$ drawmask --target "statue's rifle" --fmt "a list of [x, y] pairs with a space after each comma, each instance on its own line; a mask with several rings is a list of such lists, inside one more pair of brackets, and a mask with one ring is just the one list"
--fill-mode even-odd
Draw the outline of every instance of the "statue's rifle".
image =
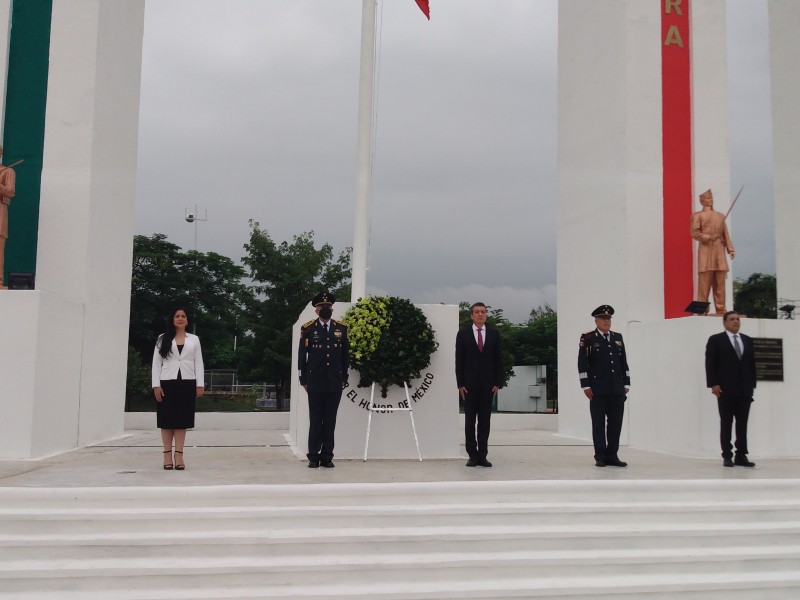
[[24, 158], [15, 162], [10, 165], [0, 165], [0, 169], [10, 169], [24, 162]]
[[724, 217], [725, 221], [738, 200], [741, 193], [744, 187], [744, 185], [742, 185], [739, 191], [736, 195], [734, 199]]

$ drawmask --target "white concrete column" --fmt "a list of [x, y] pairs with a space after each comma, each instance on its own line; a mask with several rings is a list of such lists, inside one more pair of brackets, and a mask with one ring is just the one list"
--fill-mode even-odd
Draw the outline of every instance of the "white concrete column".
[[[611, 328], [626, 334], [628, 322], [661, 319], [664, 313], [662, 195], [661, 104], [661, 16], [659, 3], [619, 0], [559, 2], [559, 60], [558, 199], [559, 430], [562, 434], [588, 438], [592, 437], [588, 401], [580, 389], [576, 364], [580, 333], [595, 327], [590, 312], [600, 304], [611, 304], [616, 311]], [[636, 355], [630, 355], [634, 389], [645, 384], [636, 378]], [[624, 429], [623, 443], [628, 439]]]
[[123, 430], [133, 225], [144, 8], [144, 0], [126, 0], [118, 2], [56, 0], [53, 5], [53, 18], [39, 236], [38, 286], [84, 304], [79, 445], [105, 439]]
[[[768, 0], [770, 47], [771, 94], [773, 138], [775, 232], [777, 287], [778, 297], [795, 300], [800, 299], [800, 237], [797, 232], [800, 219], [800, 121], [797, 114], [800, 103], [800, 71], [796, 62], [800, 56], [800, 40], [797, 33], [800, 26], [800, 3], [787, 0]], [[800, 316], [800, 306], [797, 311]]]
[[[701, 210], [699, 194], [710, 188], [714, 191], [714, 209], [726, 214], [732, 201], [730, 178], [730, 137], [725, 0], [703, 0], [691, 2], [692, 115], [693, 139], [693, 173], [694, 189], [693, 200], [694, 210]], [[729, 310], [733, 308], [732, 284], [736, 262], [728, 260], [731, 270], [726, 282], [726, 305]], [[736, 215], [732, 212], [727, 221], [735, 247], [736, 238], [733, 226]], [[695, 294], [697, 282], [695, 278]]]
[[3, 138], [4, 127], [3, 116], [5, 112], [6, 83], [7, 79], [8, 55], [10, 36], [10, 28], [11, 0], [0, 0], [0, 82], [2, 82], [2, 90], [0, 90], [0, 143]]
[[0, 422], [0, 457], [21, 458], [41, 456], [117, 436], [123, 432], [133, 225], [133, 207], [137, 153], [139, 94], [144, 14], [144, 0], [53, 0], [37, 259], [37, 291], [5, 293], [0, 300], [0, 329], [4, 340], [0, 352], [0, 380], [5, 383], [0, 403], [4, 417]]

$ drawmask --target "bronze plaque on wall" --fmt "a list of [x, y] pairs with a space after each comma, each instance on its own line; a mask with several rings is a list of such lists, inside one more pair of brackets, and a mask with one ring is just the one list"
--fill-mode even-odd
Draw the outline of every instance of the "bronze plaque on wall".
[[753, 338], [756, 367], [756, 377], [757, 381], [783, 381], [783, 350], [781, 338]]

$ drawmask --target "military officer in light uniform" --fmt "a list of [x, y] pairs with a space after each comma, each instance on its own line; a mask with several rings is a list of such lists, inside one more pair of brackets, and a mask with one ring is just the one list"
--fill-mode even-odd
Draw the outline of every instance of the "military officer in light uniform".
[[611, 319], [615, 309], [608, 305], [602, 305], [590, 313], [595, 319], [596, 328], [581, 335], [578, 358], [578, 368], [581, 386], [586, 396], [590, 401], [590, 409], [596, 466], [603, 467], [608, 465], [620, 467], [628, 466], [618, 458], [619, 440], [623, 421], [624, 405], [630, 385], [630, 376], [622, 334], [610, 331]]
[[337, 413], [343, 389], [347, 383], [349, 366], [347, 328], [343, 323], [332, 319], [332, 306], [336, 300], [329, 291], [322, 291], [311, 300], [319, 317], [302, 325], [298, 354], [298, 363], [300, 383], [308, 394], [309, 411], [308, 464], [309, 468], [333, 468], [334, 433]]

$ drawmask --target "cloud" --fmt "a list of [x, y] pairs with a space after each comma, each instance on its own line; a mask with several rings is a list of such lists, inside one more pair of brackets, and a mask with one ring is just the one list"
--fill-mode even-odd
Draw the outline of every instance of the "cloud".
[[[374, 156], [371, 255], [367, 286], [420, 302], [455, 302], [480, 299], [504, 311], [512, 321], [525, 321], [531, 308], [555, 301], [556, 242], [557, 2], [462, 0], [437, 0], [429, 23], [410, 0], [403, 2], [381, 2], [380, 61]], [[209, 221], [197, 223], [198, 249], [240, 259], [248, 236], [247, 219], [257, 219], [277, 242], [312, 229], [318, 243], [330, 243], [337, 252], [352, 244], [356, 177], [356, 133], [361, 15], [359, 2], [238, 0], [224, 5], [215, 0], [175, 0], [147, 3], [143, 59], [136, 234], [164, 233], [181, 248], [193, 248], [195, 228], [184, 221], [184, 209], [198, 205]], [[731, 219], [737, 251], [736, 275], [747, 276], [746, 270], [773, 271], [771, 177], [768, 71], [765, 61], [765, 2], [730, 0], [728, 23], [732, 89], [732, 189], [746, 182], [746, 190]]]

